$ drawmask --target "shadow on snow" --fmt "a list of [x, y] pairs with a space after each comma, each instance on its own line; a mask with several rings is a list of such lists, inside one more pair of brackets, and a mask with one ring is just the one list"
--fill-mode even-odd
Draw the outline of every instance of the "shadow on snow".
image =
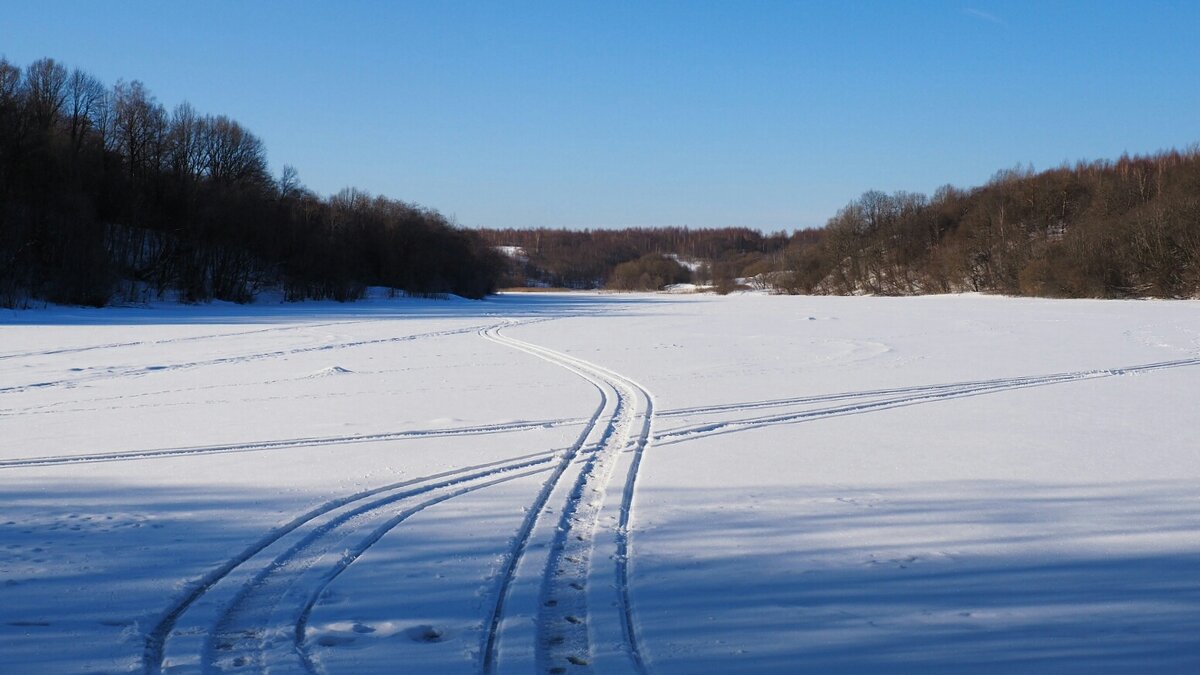
[[361, 300], [356, 302], [311, 301], [295, 303], [262, 302], [244, 305], [222, 302], [192, 305], [172, 303], [154, 303], [148, 306], [125, 306], [98, 308], [55, 306], [25, 310], [0, 310], [0, 325], [215, 325], [262, 324], [319, 321], [350, 321], [417, 318], [472, 319], [495, 317], [552, 318], [602, 314], [608, 316], [620, 314], [627, 308], [635, 306], [666, 306], [683, 301], [666, 296], [596, 293], [499, 294], [483, 300], [402, 298]]
[[[1200, 502], [1194, 486], [1175, 483], [1116, 485], [1040, 485], [986, 482], [860, 489], [801, 486], [788, 489], [785, 509], [765, 491], [645, 492], [644, 496], [703, 510], [703, 518], [675, 518], [665, 511], [634, 532], [633, 603], [651, 672], [921, 672], [1196, 672], [1200, 655]], [[6, 667], [22, 671], [139, 671], [146, 633], [187, 586], [272, 528], [330, 495], [269, 495], [218, 488], [178, 490], [20, 477], [13, 472], [0, 492], [0, 650]], [[474, 673], [493, 567], [521, 517], [516, 500], [482, 491], [443, 504], [391, 532], [324, 595], [312, 619], [317, 652], [338, 666], [337, 654], [349, 654], [355, 671], [426, 672], [431, 667]], [[1140, 545], [1142, 536], [1180, 536], [1191, 545]], [[494, 518], [494, 537], [480, 539], [479, 519]]]

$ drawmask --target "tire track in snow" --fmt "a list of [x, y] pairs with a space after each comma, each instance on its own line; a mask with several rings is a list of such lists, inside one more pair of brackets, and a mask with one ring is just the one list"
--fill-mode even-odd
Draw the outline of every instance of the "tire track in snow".
[[0, 387], [0, 394], [10, 394], [55, 387], [72, 387], [94, 381], [144, 376], [150, 374], [213, 366], [248, 363], [254, 361], [318, 352], [374, 345], [395, 343], [478, 332], [481, 327], [477, 325], [468, 327], [408, 335], [325, 344], [241, 355], [164, 365], [114, 367], [81, 376], [28, 384]]
[[672, 411], [675, 416], [700, 412], [733, 412], [809, 402], [826, 402], [867, 398], [897, 392], [903, 395], [812, 410], [691, 425], [667, 430], [655, 436], [654, 441], [661, 445], [669, 445], [699, 438], [782, 424], [798, 423], [840, 416], [853, 415], [914, 405], [1033, 387], [1144, 373], [1160, 370], [1200, 365], [1200, 358], [1189, 358], [1108, 369], [1077, 371], [1045, 375], [995, 379], [939, 385], [934, 385], [778, 400], [744, 404], [732, 404]]
[[586, 422], [581, 419], [559, 419], [555, 420], [529, 421], [423, 430], [414, 430], [366, 434], [274, 440], [222, 445], [184, 447], [122, 452], [36, 457], [5, 460], [0, 460], [0, 469], [21, 468], [87, 463], [157, 459], [196, 455], [225, 454], [335, 445], [414, 439], [481, 435], [516, 432], [569, 426]]
[[[623, 641], [622, 670], [646, 671], [631, 607], [628, 582], [629, 530], [637, 472], [649, 441], [654, 400], [645, 389], [628, 378], [584, 360], [500, 334], [499, 328], [485, 332], [484, 336], [567, 369], [592, 383], [601, 391], [602, 401], [597, 413], [608, 407], [605, 399], [612, 397], [614, 403], [598, 439], [593, 443], [565, 499], [550, 541], [538, 596], [535, 655], [538, 672], [556, 673], [592, 671], [593, 650], [590, 632], [597, 629], [594, 613], [588, 610], [589, 582], [597, 547], [596, 539], [608, 485], [625, 451], [633, 454], [625, 474], [613, 544], [614, 578], [617, 632]], [[516, 564], [555, 486], [549, 480], [538, 502], [531, 508], [497, 595], [497, 603], [484, 644], [483, 670], [486, 674], [495, 671], [500, 623]], [[580, 443], [600, 429], [598, 422], [580, 436]], [[557, 482], [561, 477], [561, 471], [553, 478]]]
[[[267, 566], [259, 568], [259, 575], [269, 568], [270, 562], [257, 559], [271, 547], [283, 544], [285, 539], [298, 539], [302, 542], [312, 542], [337, 528], [337, 524], [353, 518], [345, 513], [365, 513], [383, 508], [392, 503], [471, 482], [488, 482], [504, 474], [531, 468], [552, 462], [554, 452], [541, 452], [434, 474], [361, 491], [322, 503], [268, 532], [242, 551], [190, 584], [177, 600], [166, 609], [145, 638], [142, 661], [144, 673], [158, 673], [162, 671], [167, 645], [178, 623], [201, 598], [230, 578], [235, 571], [256, 561]], [[293, 544], [288, 550], [297, 549], [298, 544]]]

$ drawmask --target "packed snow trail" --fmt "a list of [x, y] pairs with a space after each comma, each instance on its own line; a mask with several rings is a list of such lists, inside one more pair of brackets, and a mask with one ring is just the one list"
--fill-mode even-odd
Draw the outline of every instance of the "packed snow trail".
[[[482, 336], [562, 367], [593, 384], [602, 394], [593, 423], [583, 431], [576, 446], [568, 453], [531, 508], [517, 538], [513, 556], [503, 570], [484, 643], [482, 665], [485, 674], [498, 670], [506, 606], [517, 570], [531, 538], [538, 537], [547, 551], [544, 562], [526, 563], [526, 567], [542, 563], [541, 579], [536, 587], [526, 583], [524, 609], [535, 617], [533, 636], [509, 626], [507, 642], [534, 639], [532, 662], [540, 673], [590, 672], [595, 664], [601, 670], [646, 671], [629, 597], [629, 530], [637, 471], [649, 439], [653, 402], [648, 392], [634, 381], [587, 361], [507, 336], [497, 328], [481, 332]], [[598, 544], [608, 487], [621, 465], [625, 468], [615, 527], [604, 537], [603, 550], [614, 563], [613, 582], [598, 584], [589, 583], [597, 572]], [[540, 521], [552, 494], [561, 502], [557, 522]], [[580, 457], [574, 480], [568, 486], [561, 480], [578, 453]], [[616, 616], [588, 609], [616, 607]], [[536, 607], [530, 607], [530, 593], [536, 593]], [[606, 596], [609, 585], [616, 595], [606, 602]], [[591, 438], [584, 453], [577, 452]], [[529, 653], [519, 644], [515, 650]], [[593, 636], [600, 636], [599, 644], [593, 642]], [[604, 424], [598, 419], [606, 411]]]

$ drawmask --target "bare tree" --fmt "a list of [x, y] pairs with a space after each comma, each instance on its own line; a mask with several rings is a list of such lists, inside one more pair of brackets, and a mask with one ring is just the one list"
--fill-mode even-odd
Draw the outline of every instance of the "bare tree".
[[64, 66], [49, 58], [45, 58], [34, 62], [26, 70], [26, 94], [31, 118], [37, 128], [44, 131], [50, 129], [58, 120], [64, 108], [66, 97], [67, 72]]
[[136, 80], [129, 83], [119, 82], [114, 89], [114, 130], [118, 149], [125, 156], [130, 177], [137, 178], [160, 168], [167, 125], [165, 110], [145, 88], [141, 82]]
[[106, 88], [99, 80], [79, 69], [73, 69], [67, 81], [66, 90], [67, 123], [70, 142], [75, 153], [79, 153], [86, 135], [95, 127], [97, 120], [103, 118], [101, 108], [107, 104]]
[[206, 119], [204, 140], [202, 145], [205, 173], [209, 179], [219, 183], [231, 183], [243, 181], [264, 182], [268, 176], [266, 168], [265, 151], [261, 141], [235, 121], [223, 115]]
[[7, 106], [12, 105], [17, 101], [21, 87], [21, 68], [12, 64], [2, 57], [0, 57], [0, 106]]
[[291, 165], [284, 165], [278, 183], [278, 189], [280, 196], [285, 198], [297, 196], [304, 191], [304, 187], [299, 179], [299, 175], [297, 169]]
[[201, 177], [203, 169], [203, 148], [206, 122], [189, 103], [185, 102], [178, 105], [173, 112], [169, 126], [166, 168], [176, 177], [190, 181]]

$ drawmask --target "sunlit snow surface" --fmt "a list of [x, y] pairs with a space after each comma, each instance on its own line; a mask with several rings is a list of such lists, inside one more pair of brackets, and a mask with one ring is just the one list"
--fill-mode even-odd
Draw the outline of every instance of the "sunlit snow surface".
[[975, 296], [906, 298], [516, 294], [481, 302], [381, 299], [355, 304], [156, 306], [151, 308], [0, 310], [0, 672], [199, 672], [458, 673], [1200, 672], [1200, 303], [1026, 300]]

